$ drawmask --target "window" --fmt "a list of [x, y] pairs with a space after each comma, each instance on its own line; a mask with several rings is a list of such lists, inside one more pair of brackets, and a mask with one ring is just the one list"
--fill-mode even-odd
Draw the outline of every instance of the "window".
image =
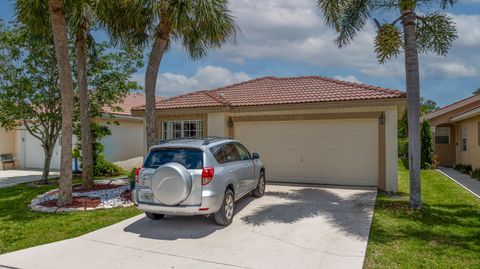
[[233, 162], [241, 160], [241, 158], [239, 152], [237, 148], [234, 143], [228, 143], [230, 144], [226, 144], [223, 149], [227, 162]]
[[251, 159], [250, 154], [248, 151], [242, 144], [236, 143], [236, 145], [238, 149], [240, 156], [241, 160], [249, 160]]
[[463, 151], [467, 151], [467, 128], [468, 127], [464, 126], [462, 128], [462, 149]]
[[219, 146], [212, 147], [210, 150], [212, 153], [214, 157], [217, 161], [218, 163], [222, 164], [226, 162], [225, 154], [224, 153], [223, 149], [223, 145], [217, 145]]
[[190, 121], [167, 121], [163, 122], [163, 139], [169, 139], [189, 137], [203, 137], [203, 121], [196, 121], [192, 120]]
[[450, 142], [450, 127], [436, 127], [435, 134], [435, 143], [438, 144], [449, 144]]
[[175, 162], [183, 165], [188, 169], [202, 169], [203, 165], [203, 151], [198, 149], [188, 148], [164, 148], [152, 151], [147, 157], [144, 163], [143, 167], [156, 169], [160, 166], [169, 162]]

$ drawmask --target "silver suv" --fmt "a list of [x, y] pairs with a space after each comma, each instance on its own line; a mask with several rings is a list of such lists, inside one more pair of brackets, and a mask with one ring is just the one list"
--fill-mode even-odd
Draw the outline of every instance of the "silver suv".
[[133, 200], [139, 209], [143, 210], [150, 219], [162, 219], [165, 214], [172, 215], [206, 215], [213, 214], [216, 224], [228, 226], [233, 220], [235, 202], [250, 192], [256, 197], [264, 196], [266, 182], [264, 166], [257, 153], [250, 154], [248, 150], [238, 141], [225, 138], [216, 138], [196, 138], [168, 140], [150, 148], [141, 169], [137, 169], [135, 189], [132, 193]]

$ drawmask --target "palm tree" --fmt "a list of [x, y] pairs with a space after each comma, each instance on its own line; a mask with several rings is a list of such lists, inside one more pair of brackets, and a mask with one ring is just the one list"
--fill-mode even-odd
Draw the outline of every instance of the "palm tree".
[[[162, 58], [172, 41], [180, 41], [192, 59], [203, 57], [210, 48], [220, 48], [236, 31], [234, 20], [227, 6], [229, 0], [138, 0], [114, 1], [110, 5], [110, 9], [114, 14], [107, 23], [112, 36], [137, 44], [152, 44], [145, 76], [146, 116], [147, 147], [150, 147], [158, 142], [156, 124], [155, 89], [159, 68]], [[118, 19], [120, 15], [122, 19]]]
[[[375, 12], [381, 13], [390, 10], [396, 10], [400, 11], [400, 16], [388, 23], [381, 23], [374, 18], [377, 29], [377, 34], [375, 40], [375, 51], [380, 64], [396, 56], [403, 50], [405, 55], [406, 85], [407, 97], [409, 153], [410, 183], [410, 207], [415, 209], [422, 208], [420, 182], [420, 89], [418, 53], [432, 52], [445, 56], [453, 41], [457, 36], [452, 18], [439, 12], [427, 13], [419, 13], [416, 8], [428, 6], [433, 0], [317, 0], [317, 5], [324, 15], [327, 24], [337, 31], [336, 43], [340, 47], [349, 44]], [[456, 0], [438, 0], [441, 8], [445, 9], [449, 4], [453, 5]], [[403, 29], [396, 25], [399, 21]]]
[[48, 8], [55, 47], [55, 52], [59, 69], [59, 76], [61, 92], [62, 117], [61, 160], [60, 184], [57, 205], [62, 206], [68, 204], [72, 201], [72, 134], [73, 128], [72, 124], [73, 114], [73, 83], [71, 67], [69, 60], [68, 45], [68, 35], [63, 0], [48, 0]]

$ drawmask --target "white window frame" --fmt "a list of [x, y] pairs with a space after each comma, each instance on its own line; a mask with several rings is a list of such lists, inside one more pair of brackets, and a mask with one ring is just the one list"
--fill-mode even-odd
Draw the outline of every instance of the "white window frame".
[[203, 130], [204, 125], [202, 120], [184, 120], [180, 121], [163, 121], [162, 124], [162, 139], [170, 139], [173, 138], [173, 134], [174, 130], [172, 130], [172, 137], [168, 138], [168, 134], [166, 134], [167, 130], [166, 131], [166, 127], [168, 124], [172, 124], [172, 129], [174, 125], [179, 123], [181, 127], [179, 131], [180, 131], [180, 137], [178, 138], [184, 138], [185, 136], [185, 131], [187, 131], [185, 127], [186, 124], [191, 123], [196, 123], [199, 128], [200, 129], [195, 130], [196, 135], [193, 137], [201, 137], [203, 136], [204, 128]]
[[[435, 144], [450, 144], [450, 127], [436, 127], [435, 129]], [[446, 143], [438, 143], [438, 142], [436, 138], [438, 136], [447, 136], [448, 138], [448, 142]], [[446, 134], [444, 133], [446, 130]], [[443, 134], [440, 134], [441, 133]]]
[[462, 126], [462, 151], [467, 151], [468, 149], [468, 131], [467, 126]]

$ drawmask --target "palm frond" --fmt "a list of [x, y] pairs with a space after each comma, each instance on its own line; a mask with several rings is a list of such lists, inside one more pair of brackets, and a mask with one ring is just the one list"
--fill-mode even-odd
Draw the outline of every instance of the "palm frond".
[[317, 0], [317, 7], [323, 12], [325, 23], [338, 31], [339, 31], [339, 23], [341, 15], [341, 11], [343, 10], [343, 7], [347, 1], [343, 0]]
[[417, 40], [419, 51], [423, 53], [433, 52], [439, 55], [446, 56], [454, 40], [458, 37], [453, 19], [453, 18], [445, 14], [436, 12], [423, 16], [417, 16]]
[[371, 0], [351, 0], [346, 2], [342, 8], [341, 14], [339, 22], [339, 28], [338, 35], [336, 39], [336, 42], [339, 47], [342, 47], [349, 44], [353, 40], [356, 35], [364, 26], [371, 13], [375, 1]]

